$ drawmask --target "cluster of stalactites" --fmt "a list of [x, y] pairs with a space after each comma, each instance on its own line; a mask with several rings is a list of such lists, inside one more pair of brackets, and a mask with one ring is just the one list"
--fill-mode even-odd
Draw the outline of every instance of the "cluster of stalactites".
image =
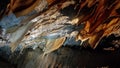
[[[78, 41], [79, 39], [81, 40], [85, 40], [89, 39], [89, 41], [88, 41], [91, 46], [91, 47], [96, 48], [96, 47], [100, 41], [104, 36], [108, 36], [113, 33], [114, 34], [120, 34], [120, 1], [118, 0], [83, 0], [85, 1], [79, 0], [81, 1], [79, 7], [78, 17], [79, 21], [77, 24], [81, 24], [83, 21], [85, 24], [85, 25], [84, 29], [82, 29], [77, 37]], [[82, 12], [83, 12], [83, 14], [79, 14]]]
[[[15, 13], [16, 16], [21, 16], [25, 15], [29, 13], [39, 5], [41, 1], [47, 1], [47, 4], [45, 4], [49, 7], [53, 7], [51, 6], [56, 5], [59, 7], [58, 10], [58, 11], [62, 11], [66, 8], [71, 6], [69, 5], [75, 6], [70, 8], [75, 10], [76, 11], [72, 13], [75, 13], [74, 17], [72, 17], [72, 21], [76, 21], [70, 24], [74, 25], [78, 25], [85, 24], [84, 28], [83, 29], [79, 31], [78, 35], [76, 36], [76, 40], [81, 40], [83, 41], [88, 40], [88, 42], [91, 46], [91, 47], [95, 48], [99, 42], [104, 36], [108, 36], [113, 33], [114, 34], [120, 34], [120, 1], [118, 0], [26, 0], [28, 1], [22, 0], [11, 0], [9, 4], [7, 6], [7, 13], [11, 13], [11, 12]], [[68, 16], [69, 18], [69, 15]]]
[[[112, 34], [119, 35], [120, 33], [120, 1], [118, 0], [67, 0], [69, 1], [64, 2], [62, 6], [61, 8], [63, 9], [66, 8], [66, 7], [62, 7], [66, 5], [67, 5], [67, 8], [68, 6], [69, 8], [71, 4], [69, 4], [69, 6], [67, 2], [73, 1], [76, 3], [72, 4], [71, 10], [72, 8], [74, 9], [74, 13], [75, 13], [74, 17], [72, 17], [73, 20], [77, 22], [73, 23], [75, 22], [71, 23], [74, 25], [78, 25], [85, 24], [84, 28], [83, 29], [78, 32], [80, 33], [76, 36], [76, 40], [79, 40], [84, 41], [88, 40], [88, 42], [92, 48], [96, 48], [96, 47], [100, 41], [103, 37], [108, 36]], [[68, 15], [69, 17], [69, 14]]]

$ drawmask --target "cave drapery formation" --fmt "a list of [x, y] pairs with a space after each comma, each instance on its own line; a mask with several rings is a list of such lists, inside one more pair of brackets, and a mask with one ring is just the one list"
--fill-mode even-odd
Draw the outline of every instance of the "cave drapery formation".
[[[12, 52], [20, 51], [20, 55], [25, 48], [32, 48], [34, 51], [37, 47], [38, 48], [42, 49], [43, 53], [43, 57], [47, 54], [59, 49], [62, 46], [82, 46], [86, 47], [89, 46], [93, 49], [96, 49], [104, 38], [113, 35], [118, 39], [110, 42], [112, 44], [116, 46], [108, 48], [103, 48], [104, 50], [110, 50], [114, 51], [117, 48], [119, 48], [120, 42], [120, 1], [118, 0], [26, 0], [5, 0], [1, 0], [0, 5], [0, 40], [0, 47], [8, 46]], [[102, 43], [103, 47], [107, 44]]]

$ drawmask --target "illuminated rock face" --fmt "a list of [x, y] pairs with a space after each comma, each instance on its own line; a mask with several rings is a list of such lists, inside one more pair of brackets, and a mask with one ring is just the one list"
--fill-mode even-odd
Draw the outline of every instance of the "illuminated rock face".
[[[14, 14], [8, 15], [7, 17], [3, 17], [1, 21], [1, 25], [6, 31], [5, 30], [6, 34], [4, 34], [10, 37], [8, 38], [6, 43], [4, 43], [5, 46], [7, 42], [9, 44], [12, 49], [13, 52], [17, 47], [17, 45], [24, 47], [22, 48], [32, 46], [33, 48], [33, 49], [39, 46], [43, 46], [42, 48], [45, 53], [48, 53], [53, 51], [57, 49], [63, 45], [66, 39], [66, 37], [71, 38], [76, 36], [78, 32], [78, 31], [74, 29], [77, 27], [79, 28], [79, 26], [75, 26], [70, 24], [75, 22], [77, 21], [69, 20], [70, 18], [67, 16], [65, 16], [58, 10], [59, 6], [55, 5], [54, 6], [48, 9], [48, 10], [41, 14], [38, 14], [34, 17], [32, 17], [35, 13], [31, 16], [29, 15], [17, 17], [14, 16]], [[5, 24], [11, 24], [11, 25], [9, 25], [5, 26]], [[36, 11], [36, 12], [37, 13], [39, 10]], [[70, 43], [68, 42], [64, 44]], [[5, 21], [6, 23], [4, 23]], [[12, 22], [12, 24], [10, 23]], [[31, 17], [33, 18], [30, 18]], [[13, 19], [10, 19], [11, 18]], [[27, 21], [24, 21], [25, 20]], [[75, 42], [75, 39], [74, 40]], [[78, 44], [79, 46], [79, 43]]]
[[[85, 46], [83, 47], [89, 46], [94, 49], [98, 46], [105, 36], [106, 37], [107, 37], [114, 33], [115, 37], [119, 37], [120, 35], [120, 1], [118, 0], [110, 0], [112, 1], [104, 0], [84, 0], [86, 1], [78, 0], [67, 0], [69, 1], [63, 0], [27, 0], [25, 4], [24, 2], [26, 1], [22, 0], [11, 0], [9, 4], [6, 7], [6, 11], [4, 8], [5, 13], [3, 13], [3, 15], [0, 21], [1, 30], [0, 31], [0, 39], [1, 37], [0, 43], [0, 47], [2, 47], [6, 46], [11, 48], [10, 50], [13, 52], [19, 51], [21, 55], [24, 48], [32, 48], [34, 51], [37, 47], [38, 48], [42, 49], [43, 53], [43, 57], [47, 54], [52, 52], [58, 49], [62, 46]], [[118, 45], [117, 46], [110, 48], [106, 49], [106, 48], [103, 50], [110, 50], [114, 51], [115, 49], [119, 47], [119, 39], [118, 39], [114, 41], [111, 41]], [[101, 45], [105, 46], [104, 44]]]
[[[58, 49], [61, 46], [64, 45], [66, 38], [69, 38], [72, 37], [75, 38], [77, 44], [77, 41], [81, 41], [81, 44], [80, 45], [82, 45], [82, 42], [87, 41], [88, 40], [88, 43], [92, 48], [96, 48], [96, 46], [99, 44], [100, 41], [104, 36], [108, 36], [112, 34], [119, 35], [120, 34], [120, 24], [119, 18], [120, 14], [119, 14], [119, 8], [120, 8], [118, 0], [111, 1], [112, 2], [104, 1], [104, 0], [101, 1], [96, 1], [94, 2], [93, 0], [89, 1], [88, 0], [85, 1], [54, 1], [54, 0], [48, 0], [48, 1], [38, 0], [34, 1], [34, 2], [31, 0], [24, 4], [23, 2], [25, 1], [19, 1], [20, 0], [14, 1], [14, 0], [11, 0], [10, 4], [8, 6], [10, 5], [10, 9], [8, 13], [10, 13], [8, 16], [5, 16], [1, 20], [0, 22], [2, 27], [5, 30], [7, 35], [8, 35], [8, 39], [7, 39], [9, 43], [9, 45], [12, 47], [13, 50], [17, 47], [17, 45], [20, 45], [24, 47], [37, 45], [37, 46], [42, 45], [46, 47], [45, 45], [52, 45], [47, 47], [49, 47], [49, 49], [52, 49], [53, 48], [54, 51], [54, 48], [52, 46], [53, 45], [58, 48], [55, 48], [55, 49]], [[55, 45], [51, 43], [55, 43], [55, 40], [59, 39], [60, 38], [61, 40], [58, 41], [63, 41], [60, 43], [60, 45], [58, 44]], [[22, 8], [28, 6], [28, 8]], [[10, 12], [13, 12], [13, 14], [10, 13]], [[63, 37], [63, 39], [61, 39], [61, 37]], [[46, 10], [43, 12], [44, 9]], [[39, 12], [42, 12], [39, 14]], [[16, 17], [16, 16], [19, 16], [19, 17]], [[33, 4], [31, 4], [33, 2]], [[58, 4], [57, 2], [59, 2]], [[28, 5], [30, 5], [29, 7]], [[42, 8], [41, 6], [43, 6]], [[19, 8], [21, 8], [20, 10]], [[60, 46], [58, 47], [58, 45]], [[33, 5], [36, 4], [36, 5]]]

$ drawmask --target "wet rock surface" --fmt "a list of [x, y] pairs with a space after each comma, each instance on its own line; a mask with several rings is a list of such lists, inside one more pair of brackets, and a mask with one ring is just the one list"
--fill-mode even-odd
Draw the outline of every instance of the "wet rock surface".
[[17, 68], [85, 68], [83, 67], [88, 68], [95, 68], [99, 67], [114, 68], [119, 68], [120, 66], [119, 64], [120, 60], [120, 49], [114, 52], [108, 52], [106, 51], [102, 52], [96, 51], [88, 47], [89, 48], [79, 47], [62, 47], [57, 50], [48, 54], [44, 55], [43, 56], [43, 51], [38, 48], [34, 49], [36, 50], [26, 49], [23, 53], [23, 54], [17, 61]]
[[24, 49], [21, 53], [19, 51], [17, 54], [17, 52], [13, 54], [11, 58], [9, 60], [1, 57], [0, 63], [0, 67], [7, 68], [11, 68], [9, 67], [14, 68], [85, 68], [83, 67], [88, 68], [95, 68], [99, 67], [102, 68], [100, 67], [111, 68], [118, 68], [120, 67], [119, 62], [120, 64], [120, 48], [116, 49], [118, 50], [113, 51], [109, 51], [101, 50], [101, 48], [99, 49], [93, 50], [92, 48], [88, 47], [72, 46], [64, 46], [60, 48], [59, 49], [45, 55], [44, 56], [44, 52], [41, 50], [43, 49], [37, 48], [33, 50], [32, 48], [28, 48]]
[[25, 4], [23, 0], [1, 0], [0, 3], [0, 68], [98, 68], [120, 68], [120, 57], [120, 13], [119, 15], [120, 1], [118, 0], [110, 0], [112, 1], [104, 0], [84, 0], [86, 1], [80, 0], [34, 0], [36, 1], [30, 0], [26, 0]]

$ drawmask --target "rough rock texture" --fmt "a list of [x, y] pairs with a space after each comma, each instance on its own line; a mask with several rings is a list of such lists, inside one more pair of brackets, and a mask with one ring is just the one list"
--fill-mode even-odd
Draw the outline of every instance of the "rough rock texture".
[[[11, 66], [15, 64], [18, 68], [63, 68], [96, 67], [117, 67], [120, 59], [118, 58], [120, 54], [119, 52], [120, 50], [120, 1], [118, 0], [64, 0], [26, 0], [26, 2], [23, 0], [11, 0], [9, 1], [5, 0], [3, 4], [2, 3], [2, 1], [0, 1], [0, 5], [4, 7], [0, 6], [0, 18], [1, 16], [0, 25], [0, 57], [5, 60], [9, 61], [12, 64], [7, 64]], [[5, 66], [4, 63], [0, 66]]]

